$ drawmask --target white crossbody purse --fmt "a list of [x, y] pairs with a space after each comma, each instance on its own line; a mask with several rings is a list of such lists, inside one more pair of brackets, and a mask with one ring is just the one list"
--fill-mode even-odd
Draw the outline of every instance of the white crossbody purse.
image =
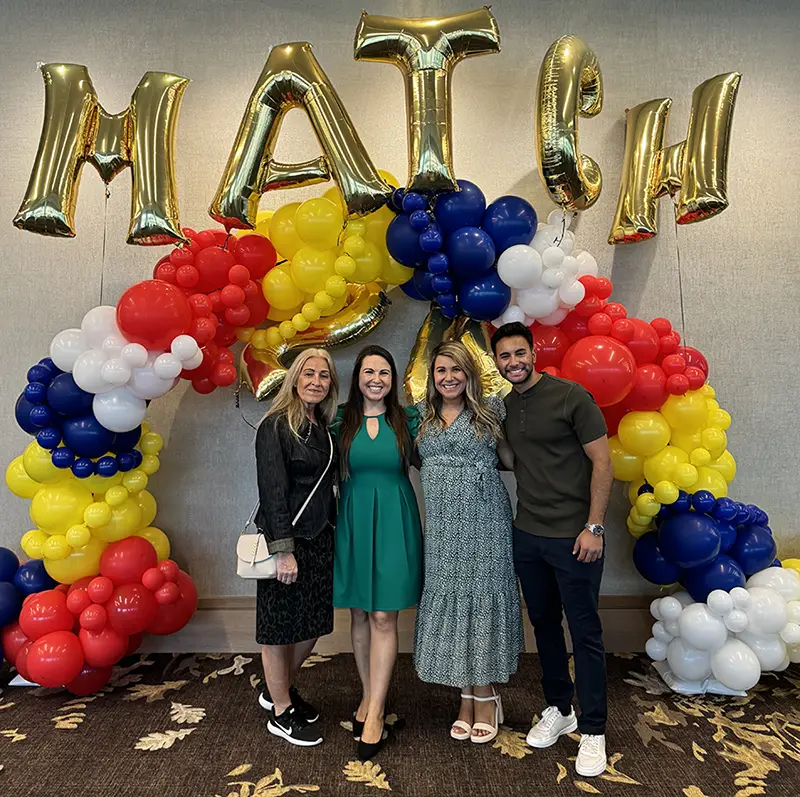
[[[254, 533], [248, 533], [248, 529], [252, 525], [261, 502], [257, 501], [246, 524], [242, 529], [238, 538], [236, 549], [237, 561], [237, 576], [246, 579], [274, 579], [277, 575], [277, 554], [270, 554], [265, 536], [258, 528]], [[330, 450], [329, 459], [325, 469], [292, 521], [292, 528], [296, 525], [331, 467], [334, 448], [329, 430], [328, 435]]]

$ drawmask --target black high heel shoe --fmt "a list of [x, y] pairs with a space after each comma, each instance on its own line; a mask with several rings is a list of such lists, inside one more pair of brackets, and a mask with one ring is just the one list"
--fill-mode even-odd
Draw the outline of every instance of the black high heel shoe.
[[356, 719], [357, 712], [353, 712], [352, 721], [353, 738], [357, 741], [359, 741], [363, 732], [364, 722]]
[[376, 756], [384, 746], [389, 737], [389, 732], [388, 727], [384, 725], [384, 728], [380, 739], [375, 743], [367, 743], [360, 739], [358, 740], [357, 753], [359, 760], [363, 762], [370, 760]]

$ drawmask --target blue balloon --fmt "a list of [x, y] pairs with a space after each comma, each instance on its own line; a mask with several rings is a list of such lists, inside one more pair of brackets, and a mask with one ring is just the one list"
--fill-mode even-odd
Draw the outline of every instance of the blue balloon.
[[441, 249], [444, 242], [440, 229], [437, 224], [432, 224], [419, 235], [419, 244], [423, 251], [427, 253], [436, 253]]
[[442, 306], [444, 307], [440, 307], [440, 311], [443, 316], [450, 319], [456, 318], [459, 314], [459, 309], [455, 306], [451, 307], [447, 306]]
[[7, 625], [18, 618], [21, 607], [23, 598], [11, 582], [4, 581], [0, 583], [0, 627]]
[[715, 522], [707, 516], [692, 511], [673, 515], [664, 521], [658, 532], [659, 547], [666, 559], [684, 568], [699, 567], [710, 562], [720, 553], [721, 538]]
[[780, 559], [776, 558], [772, 563], [770, 566], [773, 567], [782, 567], [782, 564]]
[[715, 519], [723, 521], [732, 521], [736, 518], [738, 511], [736, 504], [731, 498], [725, 497], [717, 499], [715, 508], [710, 512]]
[[499, 197], [486, 208], [481, 225], [494, 241], [498, 255], [511, 246], [521, 244], [530, 244], [536, 232], [537, 226], [537, 215], [532, 205], [523, 198], [511, 195]]
[[62, 431], [65, 444], [79, 457], [97, 458], [108, 452], [114, 442], [115, 434], [102, 426], [93, 415], [89, 414], [76, 418], [67, 419], [63, 424]]
[[15, 418], [19, 426], [28, 434], [36, 434], [40, 428], [32, 423], [30, 417], [31, 411], [35, 406], [25, 398], [24, 394], [20, 394], [15, 405]]
[[436, 295], [436, 291], [433, 287], [432, 282], [433, 276], [427, 270], [418, 269], [414, 272], [413, 280], [416, 291], [426, 300], [430, 301], [434, 299]]
[[431, 285], [437, 294], [451, 294], [453, 287], [453, 281], [448, 275], [433, 275], [431, 279]]
[[710, 513], [716, 505], [716, 498], [711, 492], [704, 490], [700, 490], [693, 494], [691, 498], [692, 507], [698, 512], [705, 513]]
[[94, 474], [94, 464], [90, 458], [82, 457], [75, 460], [71, 467], [73, 473], [78, 479], [88, 478]]
[[637, 495], [650, 494], [654, 493], [654, 487], [646, 483], [639, 487], [637, 491]]
[[450, 293], [447, 293], [437, 296], [437, 302], [442, 309], [457, 309], [458, 304], [456, 295]]
[[486, 232], [476, 227], [463, 227], [451, 234], [447, 240], [446, 251], [450, 264], [452, 273], [460, 279], [465, 280], [477, 279], [489, 273], [495, 261], [495, 248], [493, 242]]
[[[136, 459], [133, 452], [129, 451], [130, 452], [124, 452], [117, 455], [117, 465], [120, 472], [128, 472], [136, 467]], [[408, 286], [411, 285], [413, 290], [413, 280], [409, 280], [408, 282], [401, 286], [401, 289], [412, 298], [424, 300], [424, 297], [414, 295], [413, 297], [408, 291]]]
[[415, 211], [426, 210], [428, 206], [428, 202], [424, 196], [415, 192], [406, 192], [403, 197], [402, 204], [402, 208], [405, 213], [410, 214]]
[[448, 236], [462, 227], [480, 227], [486, 208], [486, 201], [484, 195], [476, 185], [466, 180], [456, 180], [461, 190], [442, 194], [437, 198], [434, 208], [434, 214], [441, 228], [443, 235]]
[[49, 357], [45, 357], [39, 361], [39, 365], [45, 368], [49, 371], [53, 378], [64, 372], [54, 364], [53, 360]]
[[768, 514], [763, 510], [759, 508], [755, 519], [755, 524], [762, 526], [767, 526], [769, 522]]
[[112, 456], [105, 456], [98, 460], [95, 466], [98, 475], [102, 477], [113, 477], [118, 471], [117, 459]]
[[638, 571], [646, 580], [659, 585], [669, 585], [677, 582], [681, 576], [682, 570], [679, 566], [665, 559], [658, 546], [658, 532], [647, 532], [636, 541], [633, 551], [633, 562]]
[[449, 260], [444, 253], [435, 253], [429, 257], [427, 267], [430, 272], [435, 275], [438, 274], [447, 274], [449, 271]]
[[411, 226], [408, 215], [400, 214], [392, 220], [387, 229], [386, 236], [386, 245], [390, 255], [398, 262], [408, 267], [420, 268], [427, 264], [427, 256], [420, 245], [420, 234]]
[[30, 422], [37, 427], [42, 428], [50, 426], [55, 422], [56, 418], [55, 413], [46, 404], [42, 404], [38, 405], [34, 405], [30, 413]]
[[27, 373], [27, 378], [28, 382], [39, 382], [48, 385], [52, 379], [53, 375], [48, 367], [38, 364], [30, 368]]
[[70, 373], [63, 373], [55, 377], [47, 390], [47, 403], [57, 412], [68, 417], [85, 414], [91, 411], [93, 399], [93, 394], [87, 392], [78, 387]]
[[461, 284], [458, 295], [458, 300], [463, 314], [477, 320], [492, 320], [501, 315], [509, 305], [511, 298], [511, 289], [502, 282], [495, 269], [489, 275], [465, 282]]
[[670, 505], [673, 514], [687, 512], [691, 509], [691, 496], [686, 492], [680, 489], [678, 499]]
[[25, 386], [23, 393], [26, 399], [33, 404], [40, 404], [45, 402], [48, 389], [46, 385], [40, 382], [32, 382]]
[[751, 518], [750, 513], [747, 507], [743, 504], [737, 502], [737, 514], [735, 520], [735, 522], [739, 525], [747, 524], [751, 522], [753, 518]]
[[16, 573], [20, 563], [18, 557], [9, 549], [0, 546], [0, 582], [11, 581]]
[[728, 555], [721, 554], [708, 563], [699, 567], [685, 570], [683, 583], [693, 599], [698, 602], [705, 602], [710, 592], [717, 589], [728, 592], [735, 587], [744, 587], [746, 580], [745, 575], [738, 563]]
[[109, 449], [116, 454], [131, 451], [138, 444], [142, 434], [142, 430], [141, 426], [137, 426], [136, 428], [127, 432], [117, 433], [113, 442]]
[[428, 227], [432, 220], [430, 214], [425, 210], [415, 210], [409, 214], [409, 221], [413, 229], [421, 232]]
[[391, 208], [397, 212], [402, 212], [403, 199], [406, 191], [402, 188], [396, 188], [393, 192], [391, 197], [390, 204]]
[[39, 431], [37, 435], [37, 443], [43, 448], [51, 450], [55, 449], [61, 441], [62, 437], [60, 429], [57, 427], [53, 426], [51, 427], [47, 427]]
[[769, 566], [776, 557], [777, 547], [774, 539], [768, 529], [754, 524], [749, 524], [739, 528], [736, 541], [730, 551], [730, 556], [738, 562], [744, 572], [748, 577]]
[[70, 468], [75, 460], [75, 455], [73, 451], [67, 447], [59, 447], [52, 452], [51, 459], [53, 465], [58, 468], [63, 469]]
[[140, 467], [143, 461], [143, 455], [139, 450], [135, 450], [131, 452], [134, 459], [134, 468]]
[[719, 531], [721, 540], [720, 553], [724, 554], [728, 553], [735, 543], [737, 538], [737, 528], [730, 522], [717, 520], [717, 527]]
[[13, 583], [17, 590], [24, 596], [55, 588], [57, 582], [50, 577], [45, 568], [43, 560], [37, 559], [31, 559], [21, 565], [14, 576]]

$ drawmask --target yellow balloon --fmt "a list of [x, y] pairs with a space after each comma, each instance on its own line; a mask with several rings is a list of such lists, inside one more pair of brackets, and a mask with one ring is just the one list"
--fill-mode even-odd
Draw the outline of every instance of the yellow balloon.
[[736, 462], [730, 451], [726, 450], [720, 457], [708, 463], [708, 467], [715, 470], [723, 476], [728, 485], [735, 479], [737, 469]]
[[312, 302], [307, 302], [302, 307], [302, 315], [311, 323], [317, 321], [321, 316], [319, 308]]
[[164, 442], [162, 437], [160, 434], [151, 432], [141, 437], [139, 447], [143, 454], [158, 454], [163, 448]]
[[662, 406], [660, 411], [672, 428], [684, 432], [693, 432], [702, 428], [706, 421], [708, 414], [706, 403], [706, 397], [698, 391], [688, 391], [684, 396], [670, 395], [667, 400]]
[[647, 457], [656, 453], [666, 446], [670, 440], [671, 429], [664, 417], [658, 412], [633, 411], [626, 414], [619, 423], [617, 435], [624, 448], [634, 454]]
[[316, 305], [323, 315], [334, 306], [334, 301], [332, 297], [324, 291], [321, 290], [314, 295], [314, 304]]
[[142, 511], [137, 502], [129, 498], [122, 504], [112, 507], [112, 520], [104, 526], [94, 529], [93, 536], [106, 542], [114, 542], [129, 537], [142, 527]]
[[387, 207], [385, 206], [380, 209], [364, 217], [366, 232], [364, 236], [366, 240], [375, 244], [382, 250], [386, 251], [386, 233], [389, 225], [396, 215]]
[[121, 505], [129, 499], [129, 494], [127, 489], [122, 486], [115, 486], [108, 490], [105, 495], [105, 500], [108, 505], [113, 508]]
[[335, 187], [327, 189], [323, 194], [323, 197], [337, 206], [337, 207], [344, 217], [344, 207], [339, 190]]
[[726, 480], [720, 472], [710, 467], [702, 467], [698, 469], [698, 478], [692, 489], [695, 492], [702, 490], [706, 490], [710, 492], [718, 499], [728, 495], [728, 486]]
[[710, 384], [706, 383], [700, 388], [698, 392], [699, 392], [708, 399], [714, 400], [716, 394], [715, 390]]
[[49, 537], [44, 543], [42, 547], [42, 556], [45, 559], [58, 560], [63, 560], [72, 553], [72, 548], [65, 535], [57, 534]]
[[723, 430], [715, 427], [710, 427], [703, 430], [701, 437], [703, 446], [708, 449], [712, 459], [717, 459], [727, 449], [727, 435]]
[[413, 277], [414, 269], [402, 265], [389, 256], [382, 267], [380, 275], [380, 279], [391, 285], [401, 285], [408, 281]]
[[386, 170], [378, 169], [378, 173], [383, 180], [390, 186], [394, 188], [398, 188], [401, 184], [399, 180], [391, 173]]
[[32, 500], [30, 508], [30, 517], [34, 524], [50, 534], [64, 534], [71, 526], [83, 523], [84, 511], [93, 501], [92, 493], [77, 480], [73, 479], [68, 481], [56, 484], [43, 485]]
[[84, 512], [83, 519], [84, 523], [91, 529], [99, 528], [106, 525], [111, 521], [112, 515], [112, 510], [107, 501], [103, 500], [92, 503], [88, 506]]
[[366, 232], [366, 222], [362, 219], [352, 219], [347, 222], [345, 226], [345, 236], [356, 235], [364, 236]]
[[654, 455], [645, 459], [643, 468], [645, 477], [649, 483], [654, 485], [665, 480], [672, 480], [672, 474], [675, 466], [680, 463], [688, 462], [688, 454], [681, 449], [669, 445]]
[[720, 409], [719, 402], [714, 399], [710, 399], [706, 398], [706, 406], [709, 411]]
[[366, 244], [365, 240], [361, 235], [355, 234], [345, 238], [342, 247], [345, 253], [350, 256], [355, 258], [362, 254], [363, 254]]
[[692, 464], [687, 462], [677, 464], [673, 469], [672, 476], [673, 481], [681, 488], [685, 490], [690, 490], [696, 484], [698, 477], [698, 469]]
[[284, 339], [289, 340], [295, 336], [297, 332], [296, 328], [294, 326], [290, 320], [288, 320], [281, 323], [278, 328], [281, 335]]
[[101, 556], [108, 544], [100, 539], [92, 537], [89, 543], [82, 548], [76, 549], [68, 556], [62, 560], [44, 559], [44, 566], [49, 575], [56, 581], [63, 584], [71, 584], [82, 578], [98, 575]]
[[23, 456], [19, 455], [8, 466], [5, 473], [6, 484], [11, 492], [20, 498], [29, 499], [33, 498], [42, 486], [39, 482], [35, 481], [30, 477], [25, 469], [23, 462]]
[[[129, 493], [134, 494], [140, 492], [146, 488], [148, 484], [148, 474], [141, 468], [137, 468], [126, 473], [123, 479], [123, 486], [127, 489]], [[155, 454], [144, 455], [152, 457], [158, 460]], [[144, 466], [144, 456], [142, 463]]]
[[347, 290], [347, 284], [344, 278], [338, 275], [335, 275], [327, 279], [324, 288], [324, 289], [329, 295], [335, 299], [344, 296]]
[[664, 480], [657, 483], [654, 488], [654, 497], [663, 505], [669, 505], [678, 500], [680, 491], [678, 487], [673, 481]]
[[292, 259], [291, 266], [291, 275], [295, 284], [300, 290], [309, 293], [323, 290], [327, 279], [335, 274], [335, 252], [331, 249], [318, 249], [307, 246], [299, 250]]
[[305, 201], [297, 208], [294, 221], [297, 234], [306, 245], [322, 250], [335, 247], [344, 226], [344, 221], [341, 207], [325, 198], [313, 198]]
[[641, 478], [631, 481], [628, 487], [628, 498], [631, 505], [635, 505], [639, 497], [638, 490], [647, 483]]
[[632, 507], [629, 513], [629, 516], [633, 524], [639, 527], [649, 527], [651, 520], [651, 516], [645, 516], [641, 515], [635, 507]]
[[348, 294], [346, 293], [337, 298], [332, 297], [326, 292], [320, 292], [317, 296], [323, 294], [329, 297], [331, 304], [327, 309], [321, 311], [321, 316], [326, 317], [334, 315], [344, 308], [348, 300]]
[[262, 282], [262, 291], [265, 298], [272, 308], [279, 310], [291, 310], [296, 313], [296, 308], [303, 302], [303, 294], [294, 281], [290, 272], [280, 267], [274, 267], [266, 274]]
[[146, 526], [151, 525], [157, 514], [157, 504], [153, 495], [145, 490], [138, 494], [134, 497], [142, 512], [142, 524]]
[[241, 327], [236, 329], [236, 334], [237, 340], [244, 343], [248, 343], [251, 339], [255, 331], [256, 331], [254, 327]]
[[702, 439], [700, 430], [692, 432], [685, 432], [673, 429], [670, 440], [670, 445], [681, 449], [689, 454], [696, 449], [702, 447]]
[[697, 467], [708, 465], [712, 460], [712, 456], [708, 449], [700, 447], [693, 450], [690, 454], [690, 462]]
[[[287, 310], [280, 310], [271, 306], [267, 316], [268, 320], [278, 323], [291, 319], [304, 305], [302, 303]], [[262, 333], [266, 333], [266, 330], [257, 330], [254, 335], [251, 341], [256, 348], [264, 348], [264, 346], [258, 346], [257, 343], [258, 336]]]
[[295, 216], [300, 203], [294, 202], [285, 205], [275, 211], [269, 223], [269, 238], [279, 255], [286, 260], [291, 260], [299, 249], [304, 245], [297, 232], [295, 221]]
[[348, 255], [344, 254], [336, 258], [334, 265], [336, 274], [346, 278], [351, 278], [356, 270], [356, 263], [354, 259]]
[[631, 453], [624, 448], [616, 435], [609, 439], [609, 447], [613, 468], [614, 478], [623, 481], [630, 481], [641, 478], [643, 470], [643, 458], [637, 455]]
[[163, 561], [169, 558], [170, 554], [170, 543], [166, 534], [161, 530], [155, 527], [149, 526], [136, 532], [135, 536], [141, 537], [149, 541], [156, 550], [158, 561]]
[[114, 476], [108, 477], [103, 477], [96, 474], [80, 480], [80, 483], [87, 487], [93, 493], [97, 495], [103, 495], [112, 487], [120, 485], [124, 474], [119, 470]]
[[800, 559], [796, 558], [789, 558], [781, 560], [783, 568], [787, 568], [792, 569], [800, 573]]
[[22, 538], [20, 544], [23, 551], [29, 558], [42, 559], [42, 550], [43, 546], [49, 537], [46, 533], [39, 529], [34, 529], [25, 533]]
[[266, 330], [265, 341], [265, 345], [260, 348], [267, 348], [269, 347], [276, 348], [282, 344], [283, 339], [279, 331], [276, 327], [271, 327]]
[[649, 523], [646, 525], [638, 525], [634, 523], [630, 516], [626, 520], [626, 524], [628, 529], [632, 536], [638, 539], [638, 538], [642, 536], [648, 531], [649, 527]]
[[349, 278], [352, 282], [363, 284], [375, 281], [383, 271], [386, 265], [388, 257], [385, 251], [381, 251], [379, 247], [370, 241], [365, 241], [363, 249], [360, 254], [353, 255], [356, 265], [355, 273]]
[[637, 513], [644, 518], [651, 518], [656, 516], [661, 508], [661, 505], [652, 493], [646, 493], [638, 496], [635, 506]]
[[708, 418], [707, 425], [713, 427], [726, 431], [731, 426], [732, 418], [728, 412], [722, 409], [716, 409], [708, 412]]
[[25, 472], [34, 481], [44, 484], [52, 484], [73, 479], [71, 469], [58, 469], [52, 463], [50, 451], [43, 448], [34, 440], [27, 446], [23, 455], [23, 464]]
[[73, 548], [80, 548], [88, 544], [91, 538], [91, 530], [85, 525], [77, 525], [70, 528], [65, 535], [67, 543]]
[[310, 322], [301, 314], [303, 313], [299, 313], [291, 318], [291, 323], [298, 332], [302, 332], [307, 330], [310, 326]]

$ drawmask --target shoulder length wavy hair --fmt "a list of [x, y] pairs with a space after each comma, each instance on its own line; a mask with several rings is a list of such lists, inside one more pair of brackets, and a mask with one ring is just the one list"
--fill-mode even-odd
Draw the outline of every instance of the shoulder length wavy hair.
[[370, 356], [377, 356], [385, 359], [391, 369], [392, 385], [384, 400], [386, 407], [386, 419], [395, 434], [398, 450], [404, 470], [408, 470], [413, 445], [408, 429], [405, 412], [399, 401], [398, 392], [398, 374], [394, 360], [390, 352], [378, 345], [368, 345], [360, 351], [354, 364], [348, 398], [342, 409], [342, 417], [339, 432], [339, 444], [341, 460], [341, 472], [345, 478], [349, 475], [348, 462], [351, 445], [363, 422], [364, 416], [364, 398], [359, 385], [360, 375], [364, 360]]
[[299, 437], [301, 431], [307, 422], [306, 411], [297, 391], [297, 384], [310, 359], [317, 358], [324, 360], [327, 364], [331, 378], [330, 389], [327, 396], [316, 406], [316, 415], [318, 420], [328, 426], [335, 417], [338, 400], [339, 383], [333, 361], [328, 351], [316, 348], [310, 348], [301, 352], [293, 362], [274, 401], [264, 417], [279, 414], [284, 414], [295, 437]]
[[486, 434], [496, 440], [504, 439], [503, 431], [498, 417], [490, 410], [485, 401], [479, 372], [475, 361], [463, 343], [454, 341], [439, 343], [431, 354], [427, 385], [426, 402], [426, 413], [420, 426], [419, 435], [429, 426], [442, 431], [446, 424], [441, 412], [443, 400], [435, 385], [435, 373], [438, 357], [448, 357], [466, 374], [466, 387], [464, 395], [465, 412], [469, 413], [470, 421], [476, 432], [476, 436], [480, 439]]

